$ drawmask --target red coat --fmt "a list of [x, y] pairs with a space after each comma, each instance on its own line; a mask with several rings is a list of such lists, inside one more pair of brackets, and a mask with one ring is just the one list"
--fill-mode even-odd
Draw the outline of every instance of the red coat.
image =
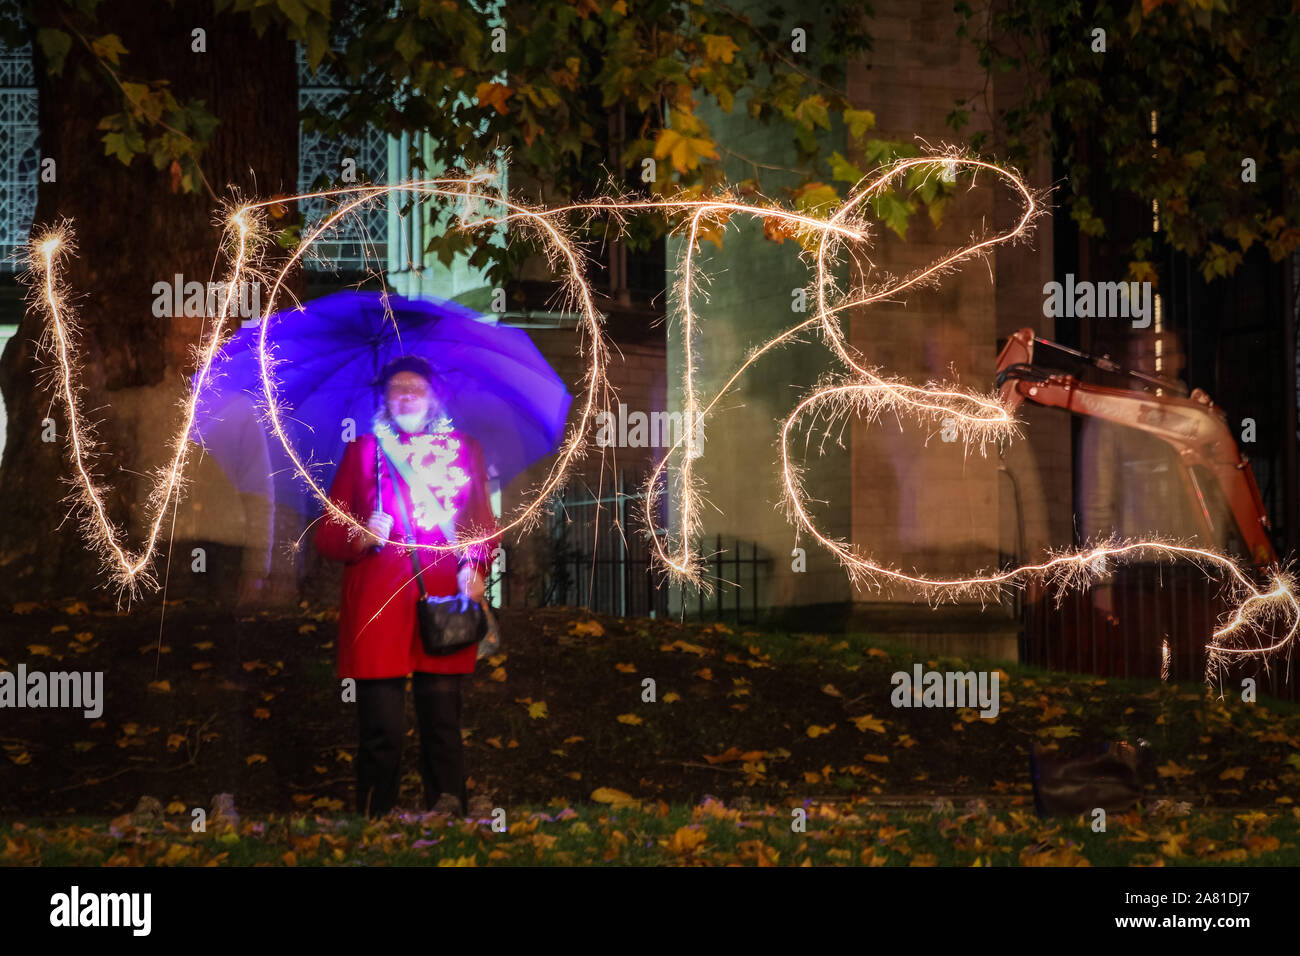
[[[419, 594], [409, 553], [394, 545], [364, 548], [358, 534], [326, 512], [313, 538], [322, 556], [345, 563], [339, 621], [338, 677], [363, 679], [405, 676], [415, 671], [464, 674], [474, 671], [476, 647], [471, 646], [449, 655], [431, 656], [423, 653], [415, 611]], [[348, 444], [330, 491], [330, 499], [364, 526], [376, 505], [377, 436], [368, 432]], [[449, 437], [462, 443], [455, 461], [470, 477], [453, 500], [457, 509], [455, 529], [460, 535], [471, 529], [496, 529], [481, 446], [474, 438], [454, 430]], [[458, 589], [456, 552], [417, 551], [427, 593], [438, 596], [454, 595]], [[392, 480], [395, 476], [409, 517], [416, 514], [408, 485], [385, 457], [383, 465], [381, 509], [395, 520], [388, 538], [397, 542], [405, 539], [401, 509], [396, 505]], [[472, 563], [486, 574], [498, 537], [470, 552]], [[426, 530], [415, 521], [415, 540], [421, 544], [448, 544], [441, 529]], [[394, 428], [404, 446], [415, 436]]]

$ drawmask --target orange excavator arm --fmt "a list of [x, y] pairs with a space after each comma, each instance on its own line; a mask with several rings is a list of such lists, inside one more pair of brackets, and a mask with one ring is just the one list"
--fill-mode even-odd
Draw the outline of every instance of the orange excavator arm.
[[[1013, 409], [1025, 400], [1137, 429], [1164, 441], [1178, 454], [1184, 484], [1196, 506], [1195, 511], [1206, 542], [1217, 541], [1215, 511], [1207, 497], [1206, 476], [1218, 485], [1250, 560], [1260, 568], [1276, 563], [1277, 557], [1268, 535], [1269, 523], [1250, 463], [1239, 451], [1222, 412], [1200, 388], [1187, 397], [1162, 394], [1166, 391], [1181, 391], [1181, 385], [1122, 369], [1108, 360], [1088, 356], [1035, 336], [1033, 330], [1025, 328], [1011, 336], [998, 358], [997, 383], [1002, 400]], [[1085, 384], [1070, 374], [1048, 372], [1034, 365], [1035, 345], [1069, 353], [1107, 371], [1121, 372], [1156, 388], [1155, 393]]]

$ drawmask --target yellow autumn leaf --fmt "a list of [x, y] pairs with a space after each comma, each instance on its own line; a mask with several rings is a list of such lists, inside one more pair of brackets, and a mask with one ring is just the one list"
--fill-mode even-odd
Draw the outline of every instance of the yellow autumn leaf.
[[507, 677], [507, 673], [504, 667], [496, 667], [489, 676], [489, 680], [496, 682], [504, 682]]
[[573, 735], [565, 738], [562, 742], [566, 745], [569, 745], [584, 741], [584, 737], [577, 735]]
[[807, 736], [814, 739], [822, 735], [830, 733], [836, 728], [836, 724], [832, 724], [827, 727], [816, 725], [809, 726], [806, 731]]
[[694, 644], [679, 639], [668, 644], [661, 645], [659, 649], [662, 651], [680, 650], [686, 653], [696, 654], [698, 656], [704, 656], [708, 653], [707, 649], [700, 645]]
[[496, 109], [498, 113], [503, 115], [508, 112], [505, 102], [515, 92], [505, 85], [493, 82], [478, 83], [475, 96], [481, 106], [491, 106]]
[[59, 624], [51, 627], [50, 632], [51, 634], [63, 632], [70, 630], [69, 626], [65, 624]]
[[873, 754], [864, 754], [863, 759], [870, 762], [886, 764], [890, 762], [888, 756]]
[[165, 813], [173, 815], [185, 814], [189, 809], [185, 804], [179, 801], [172, 801], [165, 807]]
[[620, 662], [615, 665], [616, 670], [622, 673], [636, 673], [637, 669], [634, 663]]
[[167, 739], [166, 746], [169, 751], [174, 751], [186, 743], [187, 739], [186, 735], [178, 733], [171, 733]]
[[214, 645], [212, 641], [201, 641], [193, 644], [194, 649], [201, 651], [211, 650]]
[[675, 692], [669, 692], [662, 697], [663, 702], [670, 703], [678, 701], [681, 699], [680, 695]]
[[821, 688], [822, 693], [838, 698], [842, 696], [841, 692], [836, 688], [832, 684], [828, 683]]
[[30, 645], [27, 645], [28, 652], [33, 656], [50, 656], [52, 652], [49, 646], [37, 644]]
[[885, 733], [886, 729], [884, 723], [870, 714], [851, 719], [855, 726], [859, 731], [864, 733], [870, 730], [877, 733]]
[[1167, 763], [1157, 767], [1157, 771], [1160, 777], [1173, 777], [1177, 779], [1193, 775], [1194, 771], [1179, 765], [1172, 760]]
[[1058, 725], [1051, 727], [1043, 728], [1037, 731], [1037, 736], [1044, 737], [1049, 737], [1059, 739], [1078, 736], [1078, 729], [1064, 725]]
[[687, 855], [692, 853], [707, 841], [707, 833], [701, 828], [693, 826], [683, 826], [678, 828], [670, 839], [660, 842], [676, 855]]
[[269, 710], [265, 708], [256, 708], [253, 713], [254, 719], [264, 720], [270, 718], [271, 714]]
[[1234, 767], [1224, 770], [1219, 777], [1220, 780], [1243, 780], [1247, 769], [1246, 767]]
[[598, 637], [603, 636], [605, 632], [603, 626], [597, 621], [593, 619], [592, 620], [581, 622], [574, 622], [570, 627], [570, 635], [577, 636]]
[[706, 59], [719, 61], [723, 63], [732, 63], [739, 47], [731, 37], [725, 35], [701, 34], [700, 38], [704, 41]]
[[250, 754], [246, 759], [246, 764], [250, 766], [255, 764], [267, 762], [267, 758], [265, 755], [258, 753]]
[[616, 807], [627, 806], [639, 806], [639, 801], [623, 791], [607, 787], [602, 787], [593, 791], [590, 798], [595, 802], [609, 804]]
[[866, 653], [870, 657], [888, 658], [889, 656], [886, 651], [876, 648], [870, 648]]
[[654, 150], [654, 158], [659, 159], [670, 158], [675, 169], [680, 173], [686, 173], [699, 167], [701, 158], [717, 159], [718, 155], [711, 140], [686, 136], [673, 129], [663, 129], [658, 135]]
[[642, 718], [634, 714], [629, 713], [620, 715], [617, 717], [617, 721], [624, 724], [633, 725], [641, 725], [643, 722]]
[[148, 686], [149, 690], [161, 693], [169, 693], [172, 689], [169, 681], [165, 679], [161, 680], [149, 682]]
[[528, 712], [531, 719], [545, 719], [548, 715], [547, 705], [545, 701], [541, 701], [528, 704]]

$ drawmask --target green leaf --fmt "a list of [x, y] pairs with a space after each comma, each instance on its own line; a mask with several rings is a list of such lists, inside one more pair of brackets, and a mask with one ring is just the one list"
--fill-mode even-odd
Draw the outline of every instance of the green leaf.
[[831, 155], [830, 162], [833, 178], [838, 181], [854, 184], [861, 180], [864, 175], [862, 171], [837, 151]]
[[104, 135], [103, 140], [105, 144], [105, 155], [115, 156], [125, 165], [129, 166], [136, 154], [145, 151], [145, 142], [143, 136], [136, 129], [129, 129], [122, 132], [111, 132]]
[[884, 224], [901, 238], [905, 238], [908, 221], [915, 208], [914, 203], [901, 198], [893, 192], [883, 192], [873, 196], [871, 202], [876, 215]]
[[869, 129], [874, 128], [876, 120], [875, 114], [869, 110], [845, 109], [843, 115], [850, 134], [854, 139], [860, 139]]
[[61, 75], [66, 58], [71, 49], [72, 39], [70, 35], [63, 31], [50, 28], [44, 28], [37, 31], [37, 41], [47, 61], [48, 74], [53, 75]]
[[119, 56], [128, 52], [116, 34], [108, 34], [92, 41], [92, 49], [95, 55], [110, 62], [114, 65], [120, 65]]
[[299, 28], [305, 26], [309, 14], [303, 0], [276, 0], [276, 5], [289, 21]]
[[415, 35], [414, 22], [408, 21], [402, 30], [394, 44], [396, 50], [406, 62], [413, 63], [420, 52], [421, 47]]

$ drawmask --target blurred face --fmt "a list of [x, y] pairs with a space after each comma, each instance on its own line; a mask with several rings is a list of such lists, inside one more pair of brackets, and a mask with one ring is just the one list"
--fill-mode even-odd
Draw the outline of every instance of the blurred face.
[[389, 414], [403, 430], [410, 432], [415, 431], [422, 425], [429, 411], [432, 401], [432, 391], [428, 382], [419, 374], [409, 371], [402, 371], [393, 376], [389, 381], [385, 397]]

